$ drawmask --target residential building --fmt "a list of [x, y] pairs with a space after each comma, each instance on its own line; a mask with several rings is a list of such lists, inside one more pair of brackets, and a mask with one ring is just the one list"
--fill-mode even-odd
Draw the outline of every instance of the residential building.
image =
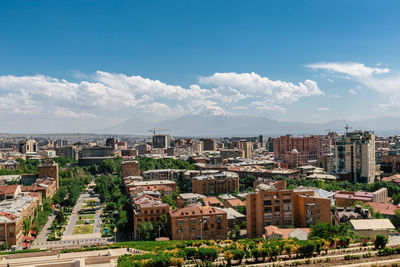
[[369, 209], [366, 209], [360, 206], [361, 205], [356, 205], [354, 208], [350, 207], [342, 208], [344, 207], [337, 207], [337, 208], [334, 214], [335, 225], [337, 226], [341, 223], [345, 223], [353, 219], [368, 219], [372, 218]]
[[122, 162], [121, 170], [122, 176], [122, 177], [133, 176], [139, 176], [140, 174], [139, 165], [138, 161], [134, 160], [126, 160]]
[[203, 199], [204, 205], [207, 206], [211, 206], [221, 208], [225, 207], [224, 206], [224, 205], [217, 197], [213, 196], [209, 196], [209, 197]]
[[337, 206], [342, 207], [349, 207], [353, 205], [356, 201], [360, 201], [364, 203], [369, 202], [378, 202], [387, 203], [388, 199], [388, 193], [387, 188], [382, 188], [374, 192], [367, 192], [361, 191], [353, 192], [343, 191], [339, 191], [335, 193], [335, 201]]
[[241, 226], [243, 222], [247, 221], [246, 220], [246, 216], [239, 212], [233, 208], [222, 208], [220, 209], [224, 211], [227, 213], [227, 217], [228, 229], [233, 230], [234, 230], [236, 225]]
[[346, 134], [345, 138], [337, 139], [335, 142], [335, 169], [336, 173], [345, 173], [349, 174], [353, 182], [372, 183], [375, 181], [376, 172], [375, 151], [375, 134], [371, 131], [355, 131]]
[[38, 148], [37, 141], [32, 139], [28, 139], [30, 140], [21, 141], [19, 144], [19, 152], [22, 154], [36, 153], [38, 152]]
[[316, 223], [317, 221], [326, 222], [331, 222], [331, 211], [330, 213], [331, 202], [329, 198], [320, 197], [315, 195], [313, 190], [279, 190], [272, 186], [262, 184], [258, 186], [255, 192], [251, 193], [246, 197], [247, 233], [249, 238], [261, 237], [264, 231], [264, 227], [271, 225], [282, 227], [294, 226], [303, 228]]
[[200, 194], [192, 193], [180, 193], [176, 201], [176, 203], [177, 207], [182, 208], [186, 206], [198, 203], [200, 201], [201, 201], [207, 197], [205, 196]]
[[19, 185], [1, 185], [0, 188], [0, 200], [13, 199], [17, 197], [22, 191], [21, 190], [21, 186]]
[[48, 159], [47, 160], [43, 160], [41, 164], [38, 167], [38, 177], [41, 178], [45, 178], [49, 177], [54, 179], [56, 183], [56, 190], [60, 189], [59, 188], [59, 171], [58, 164], [52, 160]]
[[239, 189], [239, 178], [238, 174], [231, 172], [224, 171], [219, 173], [209, 175], [205, 175], [197, 176], [192, 179], [192, 192], [205, 195], [216, 195], [224, 193], [230, 193], [235, 191]]
[[388, 154], [382, 154], [381, 159], [381, 170], [387, 175], [393, 175], [397, 173], [400, 173], [400, 150], [391, 150], [386, 153]]
[[251, 158], [253, 153], [253, 147], [252, 142], [243, 140], [240, 140], [238, 144], [238, 148], [242, 150], [243, 152], [243, 157], [246, 158]]
[[243, 158], [244, 156], [244, 151], [241, 149], [222, 149], [220, 150], [220, 154], [222, 158], [222, 159], [235, 158]]
[[143, 178], [145, 181], [160, 180], [171, 180], [171, 177], [173, 173], [173, 170], [171, 169], [159, 169], [155, 170], [151, 170], [145, 171], [143, 173]]
[[37, 207], [41, 205], [41, 194], [35, 193], [23, 193], [12, 199], [7, 199], [0, 202], [0, 241], [7, 242], [9, 246], [21, 244], [23, 237], [23, 221], [28, 217], [31, 221], [34, 216], [34, 212]]
[[155, 223], [159, 221], [161, 215], [165, 214], [169, 215], [170, 207], [167, 203], [162, 203], [160, 199], [146, 194], [144, 194], [134, 199], [133, 204], [133, 208], [134, 230], [134, 236], [135, 240], [141, 238], [138, 236], [137, 229], [138, 225], [144, 222], [148, 222]]
[[237, 198], [232, 198], [234, 199], [228, 199], [224, 200], [224, 207], [227, 208], [237, 208], [241, 206], [246, 206], [246, 204], [244, 202]]
[[290, 167], [295, 167], [309, 164], [312, 161], [316, 162], [317, 158], [321, 156], [330, 151], [331, 143], [330, 139], [326, 136], [293, 137], [292, 135], [287, 135], [276, 138], [273, 139], [273, 150], [275, 159], [281, 160], [285, 163]]
[[227, 213], [220, 209], [207, 206], [193, 206], [175, 210], [170, 212], [171, 232], [171, 239], [176, 240], [185, 240], [208, 239], [218, 239], [222, 240], [227, 238]]
[[373, 208], [374, 212], [378, 212], [385, 218], [389, 218], [389, 219], [395, 216], [395, 212], [399, 209], [399, 205], [395, 205], [390, 203], [386, 203], [370, 202], [365, 203], [367, 204]]
[[201, 142], [203, 142], [203, 150], [206, 151], [216, 151], [216, 140], [211, 138], [207, 139], [200, 139]]
[[24, 186], [21, 188], [22, 192], [37, 192], [42, 194], [42, 197], [52, 198], [55, 194], [57, 190], [56, 188], [57, 184], [55, 179], [47, 177], [48, 178], [41, 178], [37, 179], [33, 185], [29, 186]]
[[170, 139], [168, 135], [153, 135], [152, 141], [153, 145], [153, 148], [158, 148], [167, 149], [169, 146], [169, 139]]

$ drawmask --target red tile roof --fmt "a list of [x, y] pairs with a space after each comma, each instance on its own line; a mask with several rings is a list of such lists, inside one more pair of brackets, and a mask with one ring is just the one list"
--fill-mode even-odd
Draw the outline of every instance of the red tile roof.
[[365, 203], [368, 204], [373, 208], [375, 212], [379, 212], [383, 215], [391, 215], [389, 216], [395, 215], [395, 210], [399, 209], [400, 208], [396, 205], [395, 205], [388, 203], [382, 203], [369, 202]]

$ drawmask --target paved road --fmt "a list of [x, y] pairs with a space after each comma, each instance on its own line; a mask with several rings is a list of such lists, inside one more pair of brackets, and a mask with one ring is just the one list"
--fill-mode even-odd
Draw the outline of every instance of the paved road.
[[51, 248], [60, 247], [75, 246], [80, 245], [101, 244], [108, 244], [113, 242], [115, 238], [111, 237], [106, 237], [108, 238], [91, 238], [83, 239], [81, 238], [77, 240], [68, 240], [50, 241], [36, 242], [32, 244], [31, 248]]
[[74, 228], [79, 215], [79, 212], [81, 209], [84, 201], [89, 199], [98, 201], [99, 205], [97, 207], [98, 210], [96, 210], [95, 218], [94, 222], [93, 233], [101, 233], [101, 227], [102, 223], [101, 219], [102, 207], [100, 203], [100, 201], [96, 196], [95, 198], [91, 197], [90, 196], [90, 195], [86, 193], [82, 193], [84, 194], [81, 194], [77, 201], [77, 202], [70, 217], [70, 219], [66, 229], [64, 233], [64, 235], [72, 235], [73, 231]]
[[47, 222], [43, 228], [42, 229], [38, 236], [37, 236], [33, 242], [31, 247], [35, 246], [35, 245], [40, 243], [47, 242], [47, 239], [50, 234], [51, 234], [52, 230], [51, 231], [51, 226], [55, 218], [55, 216], [54, 214], [50, 216]]

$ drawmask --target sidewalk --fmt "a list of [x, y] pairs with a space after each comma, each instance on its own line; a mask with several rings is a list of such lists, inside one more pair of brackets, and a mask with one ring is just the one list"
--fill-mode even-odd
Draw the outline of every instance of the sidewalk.
[[31, 248], [39, 248], [43, 247], [38, 244], [42, 244], [46, 242], [48, 237], [51, 233], [51, 226], [55, 218], [55, 216], [53, 213], [49, 218], [48, 220], [37, 237], [34, 240], [31, 246]]

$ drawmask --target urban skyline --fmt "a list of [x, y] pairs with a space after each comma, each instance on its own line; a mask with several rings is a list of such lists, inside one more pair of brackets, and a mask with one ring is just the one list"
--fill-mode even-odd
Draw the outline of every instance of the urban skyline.
[[[247, 115], [292, 122], [326, 122], [339, 119], [353, 121], [384, 117], [400, 117], [398, 104], [400, 79], [397, 48], [399, 19], [395, 12], [398, 2], [390, 1], [382, 6], [369, 1], [322, 3], [315, 1], [293, 3], [288, 1], [272, 2], [256, 2], [245, 5], [241, 3], [176, 1], [167, 5], [159, 1], [145, 3], [126, 1], [112, 4], [106, 1], [87, 2], [71, 1], [66, 5], [43, 1], [36, 4], [5, 2], [1, 10], [0, 85], [0, 117], [2, 121], [0, 132], [37, 132], [42, 128], [47, 132], [95, 132], [112, 127], [133, 117], [153, 122], [193, 115], [218, 116]], [[52, 130], [45, 127], [50, 124], [54, 125]], [[61, 119], [65, 124], [56, 124]]]

